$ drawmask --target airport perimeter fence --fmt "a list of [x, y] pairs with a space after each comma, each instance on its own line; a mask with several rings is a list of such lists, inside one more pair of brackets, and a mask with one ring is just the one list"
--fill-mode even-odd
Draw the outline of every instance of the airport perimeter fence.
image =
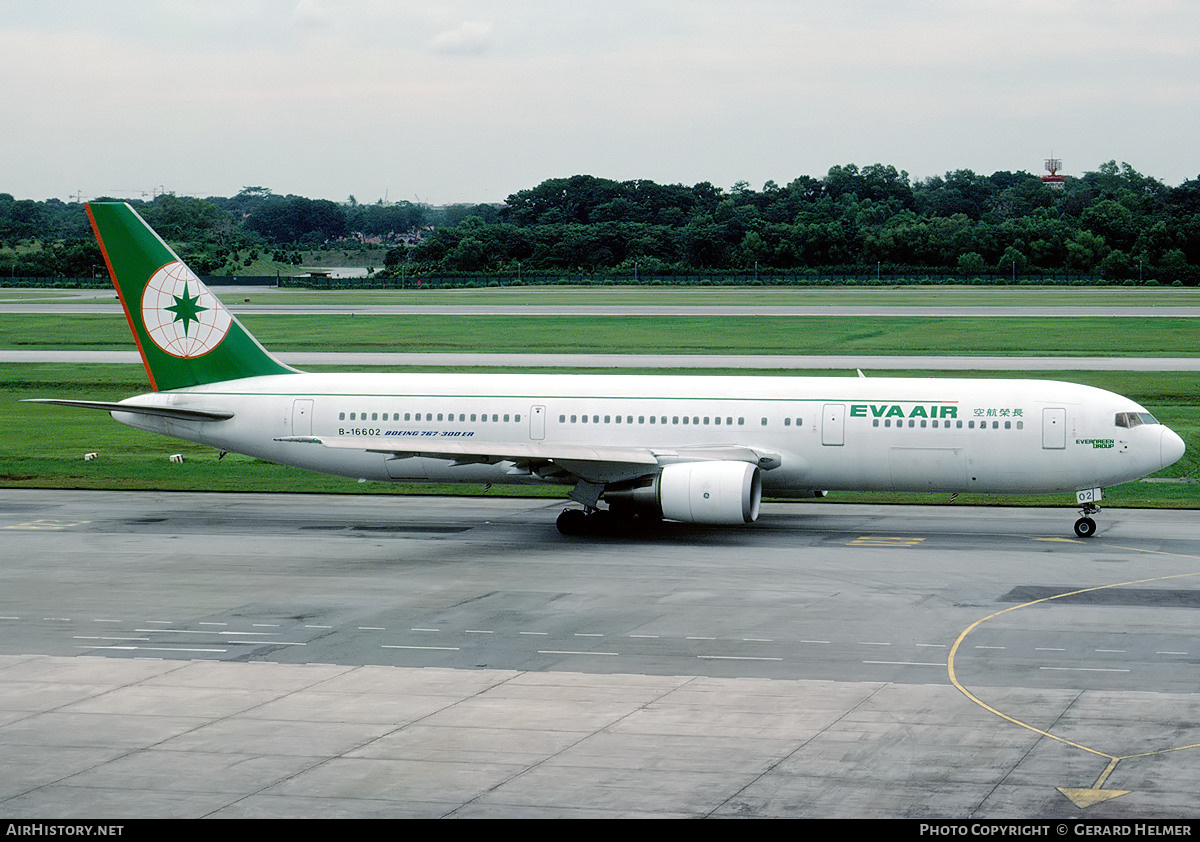
[[732, 287], [876, 287], [948, 285], [1011, 286], [1092, 286], [1123, 285], [1161, 286], [1158, 280], [1130, 281], [1107, 279], [1098, 275], [1067, 274], [1021, 275], [1002, 274], [965, 276], [958, 274], [862, 274], [840, 273], [802, 274], [693, 274], [579, 275], [554, 274], [517, 276], [504, 274], [482, 273], [395, 278], [374, 276], [350, 278], [306, 277], [279, 278], [279, 287], [315, 289], [456, 289], [549, 286]]
[[[107, 275], [101, 278], [79, 278], [52, 276], [48, 277], [34, 277], [8, 276], [0, 277], [0, 288], [67, 289], [112, 289], [112, 284]], [[251, 286], [274, 287], [280, 285], [281, 278], [275, 275], [265, 276], [221, 276], [199, 275], [207, 286]]]
[[[1185, 286], [1184, 282], [1162, 283], [1156, 279], [1110, 279], [1097, 275], [1073, 274], [1019, 275], [1004, 274], [963, 276], [958, 274], [862, 274], [840, 273], [803, 274], [703, 274], [573, 275], [557, 274], [512, 276], [494, 273], [395, 278], [367, 276], [350, 278], [261, 276], [225, 276], [199, 275], [206, 285], [213, 286], [251, 286], [322, 290], [399, 290], [491, 288], [545, 286], [741, 287], [875, 287], [961, 285], [1010, 287], [1015, 286]], [[87, 289], [110, 289], [108, 278], [37, 277], [0, 276], [0, 288]]]

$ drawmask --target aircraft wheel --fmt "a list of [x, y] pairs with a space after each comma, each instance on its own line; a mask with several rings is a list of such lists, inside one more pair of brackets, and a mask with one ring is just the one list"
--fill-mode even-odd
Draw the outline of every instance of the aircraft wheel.
[[588, 527], [587, 516], [583, 510], [577, 509], [567, 509], [562, 512], [557, 519], [556, 524], [558, 530], [562, 535], [573, 536], [583, 534]]
[[1094, 536], [1097, 526], [1095, 521], [1089, 517], [1082, 517], [1075, 522], [1074, 529], [1077, 536], [1081, 538], [1088, 538]]

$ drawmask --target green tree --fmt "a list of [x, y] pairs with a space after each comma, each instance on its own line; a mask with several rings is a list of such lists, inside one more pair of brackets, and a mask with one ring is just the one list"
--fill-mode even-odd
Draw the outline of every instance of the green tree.
[[975, 252], [967, 252], [959, 257], [957, 261], [957, 271], [961, 274], [969, 276], [976, 276], [984, 274], [987, 270], [987, 265], [982, 256]]

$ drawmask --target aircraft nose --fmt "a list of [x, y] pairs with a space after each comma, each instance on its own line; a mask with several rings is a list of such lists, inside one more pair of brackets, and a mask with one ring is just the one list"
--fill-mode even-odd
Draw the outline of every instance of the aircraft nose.
[[1181, 458], [1185, 451], [1185, 446], [1181, 437], [1169, 428], [1164, 427], [1161, 433], [1160, 445], [1161, 461], [1161, 467], [1166, 467], [1173, 464]]

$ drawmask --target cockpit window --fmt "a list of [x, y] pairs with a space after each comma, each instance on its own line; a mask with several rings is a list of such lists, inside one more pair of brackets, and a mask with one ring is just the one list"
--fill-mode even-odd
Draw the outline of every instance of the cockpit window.
[[1126, 412], [1124, 413], [1117, 413], [1115, 417], [1115, 426], [1126, 428], [1131, 428], [1145, 424], [1159, 424], [1152, 414], [1145, 412]]

